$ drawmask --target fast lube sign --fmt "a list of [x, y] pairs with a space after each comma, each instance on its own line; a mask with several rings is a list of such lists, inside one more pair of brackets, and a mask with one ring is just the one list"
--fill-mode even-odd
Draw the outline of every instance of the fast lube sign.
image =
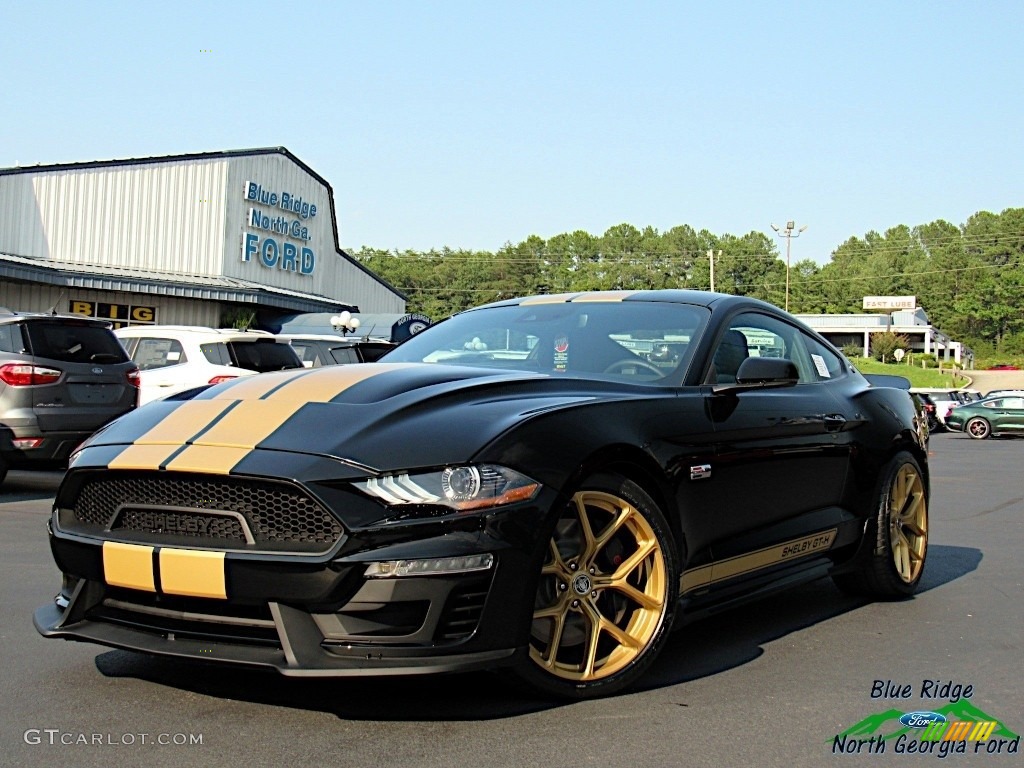
[[244, 200], [251, 206], [248, 210], [242, 241], [241, 261], [246, 262], [258, 262], [265, 268], [297, 273], [303, 275], [313, 275], [316, 263], [315, 251], [308, 245], [312, 238], [310, 228], [318, 212], [317, 206], [287, 191], [266, 190], [258, 182], [246, 181], [243, 188]]

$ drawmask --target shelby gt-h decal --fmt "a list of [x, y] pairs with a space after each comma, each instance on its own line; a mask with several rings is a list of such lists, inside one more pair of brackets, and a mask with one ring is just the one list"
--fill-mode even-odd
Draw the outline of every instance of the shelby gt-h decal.
[[923, 421], [906, 391], [869, 385], [828, 343], [778, 308], [746, 298], [685, 291], [617, 292], [531, 297], [473, 309], [429, 328], [389, 353], [380, 363], [262, 374], [149, 404], [95, 434], [74, 457], [58, 492], [50, 525], [52, 552], [65, 578], [56, 600], [35, 612], [41, 634], [166, 655], [274, 668], [287, 675], [411, 674], [511, 665], [539, 691], [578, 698], [612, 693], [639, 679], [679, 621], [786, 583], [829, 575], [845, 590], [885, 596], [913, 594], [923, 572], [928, 540], [928, 481]]

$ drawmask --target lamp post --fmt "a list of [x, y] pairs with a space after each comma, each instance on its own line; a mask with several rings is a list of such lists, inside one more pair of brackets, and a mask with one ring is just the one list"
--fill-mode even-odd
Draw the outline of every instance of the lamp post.
[[772, 223], [771, 226], [778, 236], [786, 238], [786, 278], [785, 301], [785, 311], [789, 311], [790, 271], [791, 238], [798, 237], [806, 230], [808, 225], [804, 225], [794, 233], [795, 222], [791, 220], [787, 222], [784, 230], [780, 230], [780, 227]]
[[333, 328], [344, 336], [351, 332], [356, 331], [360, 326], [360, 319], [354, 316], [348, 311], [342, 311], [339, 315], [331, 316], [330, 321]]

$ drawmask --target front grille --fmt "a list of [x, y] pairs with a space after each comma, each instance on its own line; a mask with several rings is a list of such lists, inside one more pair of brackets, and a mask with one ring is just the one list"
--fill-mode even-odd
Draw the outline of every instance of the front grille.
[[335, 544], [343, 534], [342, 524], [317, 501], [300, 488], [289, 484], [244, 478], [162, 473], [108, 473], [85, 481], [71, 505], [75, 520], [87, 527], [122, 532], [129, 540], [135, 532], [151, 542], [153, 536], [167, 536], [199, 546], [220, 546], [306, 552], [323, 552]]
[[[111, 526], [111, 530], [126, 530], [150, 532], [165, 530], [173, 530], [176, 534], [239, 542], [244, 544], [249, 542], [241, 521], [232, 517], [224, 517], [202, 513], [198, 514], [185, 511], [176, 511], [168, 518], [167, 512], [126, 508], [118, 515]], [[173, 527], [168, 525], [169, 519], [173, 522]]]

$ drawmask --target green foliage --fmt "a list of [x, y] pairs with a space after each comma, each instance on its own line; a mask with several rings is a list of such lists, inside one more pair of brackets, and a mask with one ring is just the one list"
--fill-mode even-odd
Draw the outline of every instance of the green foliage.
[[[779, 240], [761, 232], [718, 235], [683, 224], [664, 231], [621, 222], [598, 236], [579, 229], [545, 239], [533, 234], [518, 244], [507, 243], [496, 252], [459, 250], [387, 251], [364, 247], [353, 256], [408, 296], [408, 309], [439, 320], [468, 307], [513, 296], [605, 289], [635, 290], [669, 288], [708, 290], [711, 286], [711, 250], [714, 261], [714, 289], [720, 292], [757, 297], [783, 307], [786, 302], [786, 263], [779, 251]], [[789, 309], [796, 313], [860, 313], [864, 295], [915, 295], [932, 323], [956, 339], [968, 342], [980, 360], [1024, 354], [1024, 207], [996, 213], [978, 212], [961, 226], [942, 220], [912, 227], [903, 225], [849, 239], [837, 247], [824, 267], [806, 259], [790, 265]]]
[[841, 351], [846, 358], [852, 361], [856, 361], [863, 357], [863, 346], [860, 344], [851, 342], [842, 346]]
[[222, 309], [219, 324], [219, 328], [231, 328], [239, 330], [247, 330], [253, 327], [256, 323], [256, 312], [246, 307], [229, 307]]
[[876, 333], [871, 335], [870, 342], [870, 352], [873, 358], [881, 362], [891, 362], [895, 359], [894, 354], [897, 349], [901, 349], [906, 352], [910, 349], [910, 345], [909, 341], [905, 336], [896, 334], [892, 332]]
[[886, 374], [902, 376], [910, 381], [912, 387], [933, 388], [954, 388], [962, 386], [966, 383], [966, 379], [959, 375], [946, 372], [941, 373], [934, 369], [923, 369], [916, 365], [909, 365], [905, 363], [895, 364], [884, 364], [869, 358], [863, 358], [854, 361], [856, 369], [865, 374]]

